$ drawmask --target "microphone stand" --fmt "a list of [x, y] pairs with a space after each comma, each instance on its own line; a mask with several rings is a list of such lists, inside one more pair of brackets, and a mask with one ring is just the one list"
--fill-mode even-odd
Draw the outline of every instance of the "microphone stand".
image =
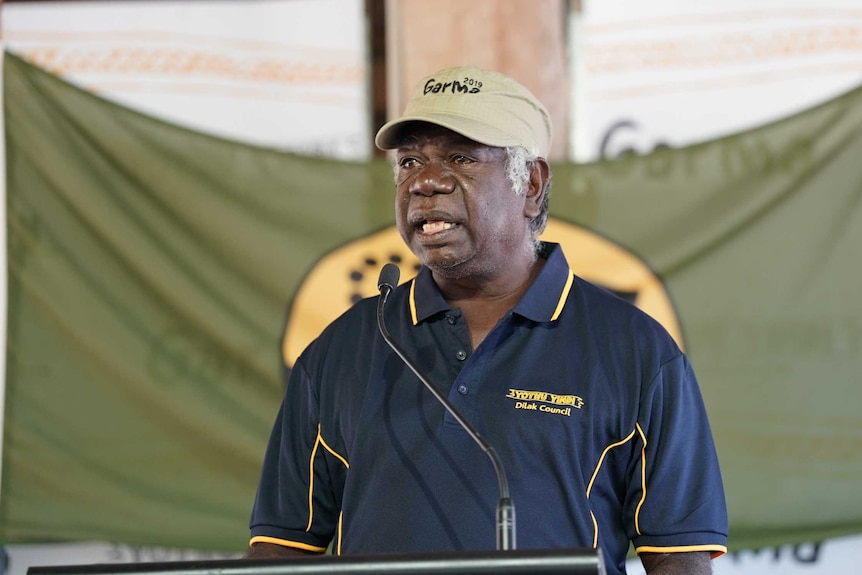
[[465, 419], [455, 407], [430, 381], [412, 360], [392, 338], [385, 325], [384, 316], [384, 307], [389, 295], [398, 283], [401, 270], [394, 264], [388, 263], [382, 268], [377, 286], [380, 292], [377, 309], [377, 321], [379, 330], [385, 341], [420, 380], [425, 386], [464, 429], [490, 459], [498, 480], [500, 496], [496, 511], [496, 542], [498, 550], [513, 550], [516, 546], [514, 504], [510, 498], [507, 479], [501, 462], [495, 450], [482, 438], [469, 421]]

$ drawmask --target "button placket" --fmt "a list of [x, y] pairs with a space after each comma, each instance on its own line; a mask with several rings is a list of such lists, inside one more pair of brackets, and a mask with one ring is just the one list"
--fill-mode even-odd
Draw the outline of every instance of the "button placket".
[[[445, 326], [451, 337], [448, 343], [452, 345], [448, 350], [449, 357], [456, 374], [456, 380], [449, 389], [449, 398], [464, 417], [472, 418], [475, 406], [473, 404], [474, 400], [470, 378], [462, 378], [462, 372], [472, 354], [469, 345], [470, 341], [463, 318], [459, 309], [455, 308], [446, 312], [444, 316]], [[446, 425], [452, 427], [461, 427], [449, 413], [444, 413], [444, 420]]]

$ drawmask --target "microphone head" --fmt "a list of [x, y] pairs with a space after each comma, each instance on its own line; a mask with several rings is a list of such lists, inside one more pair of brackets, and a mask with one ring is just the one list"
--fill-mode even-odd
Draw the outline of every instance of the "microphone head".
[[398, 284], [400, 276], [400, 269], [396, 264], [388, 263], [383, 266], [379, 275], [378, 284], [378, 290], [382, 291], [384, 287], [388, 287], [391, 292]]

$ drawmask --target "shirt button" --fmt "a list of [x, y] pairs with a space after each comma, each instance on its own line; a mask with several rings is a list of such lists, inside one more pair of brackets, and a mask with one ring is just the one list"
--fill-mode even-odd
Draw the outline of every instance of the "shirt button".
[[468, 387], [466, 385], [462, 384], [458, 387], [458, 392], [463, 395], [466, 395], [468, 391]]
[[446, 315], [446, 320], [450, 325], [454, 325], [456, 323], [456, 319], [454, 316], [450, 315]]
[[457, 359], [462, 361], [466, 359], [467, 355], [467, 353], [463, 350], [457, 350], [456, 355]]

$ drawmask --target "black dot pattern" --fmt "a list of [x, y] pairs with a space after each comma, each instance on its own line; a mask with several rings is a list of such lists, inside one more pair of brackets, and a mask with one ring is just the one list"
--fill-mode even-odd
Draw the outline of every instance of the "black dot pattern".
[[[364, 257], [360, 266], [350, 271], [349, 276], [352, 286], [351, 292], [349, 296], [351, 306], [365, 297], [362, 292], [361, 288], [361, 284], [369, 274], [376, 276], [383, 264], [378, 258], [371, 256]], [[404, 259], [401, 254], [392, 252], [384, 258], [384, 263], [393, 263], [399, 266], [403, 270], [403, 265]], [[411, 267], [415, 274], [421, 267], [421, 263], [417, 263]]]

